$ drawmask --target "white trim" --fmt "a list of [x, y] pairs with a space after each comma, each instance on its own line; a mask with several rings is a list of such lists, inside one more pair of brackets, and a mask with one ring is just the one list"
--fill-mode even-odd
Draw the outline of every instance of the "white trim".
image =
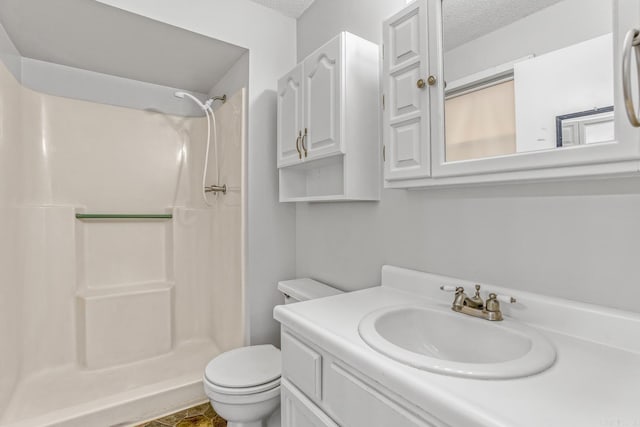
[[479, 89], [483, 87], [496, 84], [513, 78], [515, 64], [534, 58], [533, 54], [521, 58], [469, 75], [446, 84], [445, 91], [445, 98], [449, 98], [462, 95], [470, 91]]

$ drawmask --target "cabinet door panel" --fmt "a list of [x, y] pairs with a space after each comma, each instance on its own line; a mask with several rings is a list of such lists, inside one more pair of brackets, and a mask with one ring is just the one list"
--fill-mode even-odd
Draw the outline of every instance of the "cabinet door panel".
[[282, 351], [283, 373], [292, 383], [310, 398], [320, 400], [321, 398], [321, 376], [322, 356], [310, 347], [288, 333], [283, 331], [281, 341]]
[[382, 24], [385, 50], [383, 61], [383, 88], [388, 104], [385, 109], [383, 123], [386, 158], [385, 163], [385, 180], [389, 181], [407, 179], [430, 177], [430, 160], [429, 139], [430, 135], [429, 110], [429, 87], [418, 88], [418, 82], [421, 78], [426, 83], [428, 70], [426, 19], [426, 6], [424, 0], [418, 0]]
[[301, 161], [299, 149], [300, 140], [299, 137], [303, 128], [302, 123], [302, 68], [299, 64], [295, 69], [279, 80], [278, 85], [277, 117], [278, 166], [280, 167], [292, 164]]
[[304, 124], [307, 134], [304, 140], [308, 158], [321, 157], [341, 152], [341, 103], [342, 69], [343, 63], [341, 58], [343, 38], [339, 37], [333, 40], [308, 58], [303, 62], [304, 76]]
[[389, 35], [389, 46], [390, 50], [389, 55], [393, 66], [397, 66], [412, 60], [420, 60], [421, 51], [420, 44], [420, 35], [421, 27], [420, 18], [416, 8], [412, 8], [409, 12], [404, 14], [401, 18], [393, 23]]
[[412, 407], [408, 404], [400, 404], [380, 390], [371, 386], [356, 376], [356, 374], [333, 362], [328, 369], [327, 384], [327, 391], [324, 402], [328, 412], [332, 414], [341, 425], [352, 427], [384, 427], [391, 426], [414, 427], [444, 427], [443, 423], [425, 412], [423, 408]]
[[287, 381], [283, 379], [281, 390], [282, 427], [339, 427], [330, 418]]
[[420, 118], [415, 119], [395, 124], [392, 128], [389, 147], [392, 147], [389, 158], [389, 172], [398, 175], [402, 174], [407, 175], [408, 171], [419, 170], [423, 165], [422, 160], [424, 156], [425, 147], [417, 143], [422, 137]]

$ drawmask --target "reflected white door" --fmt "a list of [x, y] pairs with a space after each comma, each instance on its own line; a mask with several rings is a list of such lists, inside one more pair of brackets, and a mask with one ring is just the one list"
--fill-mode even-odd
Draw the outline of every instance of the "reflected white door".
[[289, 165], [302, 161], [301, 140], [301, 134], [303, 130], [302, 117], [302, 66], [298, 65], [290, 72], [278, 81], [277, 112], [277, 130], [278, 152], [278, 167]]
[[308, 158], [322, 157], [342, 152], [341, 129], [341, 94], [342, 76], [341, 69], [343, 62], [341, 58], [343, 37], [339, 37], [322, 47], [303, 62], [304, 77], [304, 124], [303, 135], [305, 132], [303, 148]]
[[430, 155], [428, 141], [430, 137], [429, 110], [429, 87], [427, 83], [428, 63], [427, 48], [428, 44], [427, 25], [427, 9], [425, 0], [417, 0], [409, 6], [383, 23], [384, 46], [383, 51], [383, 90], [385, 98], [385, 108], [383, 120], [383, 132], [385, 147], [385, 179], [389, 181], [413, 178], [425, 178], [430, 176]]

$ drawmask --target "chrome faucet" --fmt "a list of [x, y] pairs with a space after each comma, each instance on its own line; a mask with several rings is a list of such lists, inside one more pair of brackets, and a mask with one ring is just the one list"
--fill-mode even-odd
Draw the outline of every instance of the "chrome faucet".
[[[494, 293], [490, 293], [488, 298], [485, 303], [480, 295], [480, 285], [475, 285], [476, 294], [472, 297], [467, 296], [463, 287], [455, 287], [455, 297], [451, 309], [457, 312], [485, 319], [491, 321], [497, 321], [504, 320], [500, 308], [500, 300], [511, 303], [517, 302], [513, 297], [500, 297]], [[454, 290], [452, 287], [443, 285], [440, 290], [449, 291]]]

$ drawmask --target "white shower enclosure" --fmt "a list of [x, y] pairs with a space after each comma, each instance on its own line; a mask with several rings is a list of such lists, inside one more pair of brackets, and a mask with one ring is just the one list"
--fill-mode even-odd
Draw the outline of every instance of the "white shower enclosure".
[[[217, 184], [216, 169], [228, 190], [226, 194], [208, 194], [208, 205], [202, 200], [201, 185], [206, 139], [206, 119], [202, 116], [165, 113], [150, 100], [148, 109], [48, 94], [25, 86], [4, 63], [0, 63], [0, 427], [125, 425], [205, 400], [201, 380], [205, 364], [219, 353], [245, 344], [243, 265], [244, 242], [245, 88], [228, 93], [226, 103], [215, 102], [218, 149], [210, 151], [208, 184]], [[87, 72], [91, 78], [108, 78]]]

